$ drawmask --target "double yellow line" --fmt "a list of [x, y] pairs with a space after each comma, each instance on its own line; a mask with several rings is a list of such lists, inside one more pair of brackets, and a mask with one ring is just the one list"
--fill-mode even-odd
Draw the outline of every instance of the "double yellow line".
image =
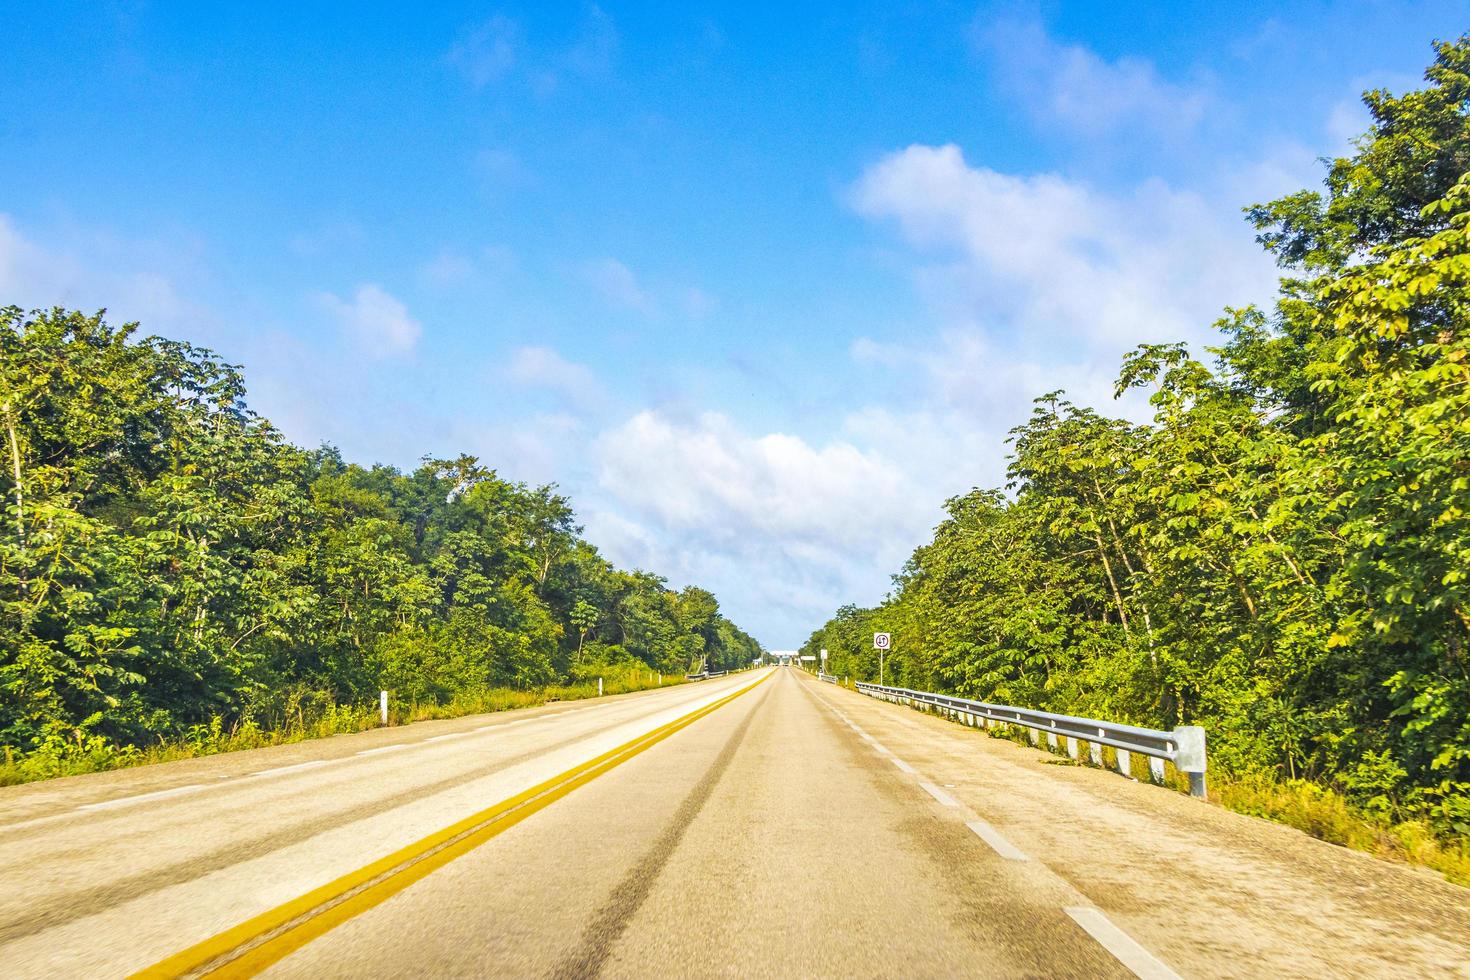
[[132, 975], [134, 979], [194, 976], [217, 978], [253, 976], [342, 923], [378, 905], [415, 882], [747, 692], [767, 680], [769, 676], [679, 718], [305, 894], [209, 938]]

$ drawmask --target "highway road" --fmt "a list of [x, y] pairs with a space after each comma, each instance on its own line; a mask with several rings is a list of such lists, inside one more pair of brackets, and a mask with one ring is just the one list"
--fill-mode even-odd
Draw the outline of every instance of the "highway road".
[[164, 975], [633, 977], [666, 976], [1470, 976], [1470, 890], [1102, 770], [1066, 765], [1042, 752], [820, 682], [797, 670], [773, 668], [650, 692], [400, 728], [0, 790], [0, 976], [20, 977]]

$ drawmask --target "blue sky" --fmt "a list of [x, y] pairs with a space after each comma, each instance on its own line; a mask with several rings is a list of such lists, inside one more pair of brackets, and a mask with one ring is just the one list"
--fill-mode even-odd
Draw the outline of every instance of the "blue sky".
[[105, 308], [152, 331], [209, 345], [246, 368], [254, 406], [300, 444], [336, 443], [350, 459], [410, 466], [422, 455], [476, 454], [510, 478], [559, 483], [573, 498], [589, 536], [613, 560], [713, 588], [731, 616], [773, 648], [795, 646], [841, 602], [874, 603], [911, 549], [925, 540], [945, 497], [1004, 480], [1005, 436], [1038, 393], [1064, 386], [1078, 402], [1107, 403], [1120, 354], [1139, 341], [1204, 340], [1220, 306], [1268, 299], [1274, 274], [1239, 216], [1239, 207], [1320, 181], [1319, 157], [1343, 152], [1367, 121], [1356, 95], [1367, 87], [1415, 87], [1434, 40], [1470, 29], [1460, 4], [1072, 4], [848, 4], [794, 11], [778, 5], [327, 5], [54, 3], [0, 7], [8, 59], [0, 100], [0, 303]]

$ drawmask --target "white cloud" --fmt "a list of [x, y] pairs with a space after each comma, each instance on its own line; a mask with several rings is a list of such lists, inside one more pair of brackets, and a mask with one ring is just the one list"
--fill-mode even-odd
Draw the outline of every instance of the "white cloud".
[[619, 33], [612, 18], [598, 4], [591, 4], [587, 9], [579, 36], [565, 56], [565, 62], [570, 69], [588, 75], [601, 75], [610, 71], [615, 60], [620, 41]]
[[1329, 115], [1325, 129], [1334, 153], [1345, 154], [1352, 152], [1352, 141], [1368, 131], [1373, 121], [1370, 113], [1360, 98], [1340, 101], [1334, 105]]
[[904, 474], [885, 459], [838, 441], [817, 449], [798, 436], [776, 432], [755, 438], [742, 433], [726, 416], [710, 412], [684, 422], [657, 412], [643, 411], [601, 437], [598, 449], [600, 485], [665, 528], [712, 538], [732, 539], [758, 533], [785, 542], [803, 542], [841, 549], [851, 540], [853, 527], [867, 527], [874, 535], [885, 536], [907, 523], [915, 508]]
[[[483, 457], [510, 478], [538, 484], [585, 485], [586, 481], [581, 469], [585, 460], [589, 436], [584, 419], [566, 412], [551, 411], [520, 415], [485, 426], [475, 421], [457, 430], [451, 445], [469, 445], [483, 451]], [[573, 494], [574, 504], [582, 504], [584, 496], [579, 492]]]
[[682, 291], [682, 307], [688, 315], [698, 318], [710, 315], [718, 308], [719, 303], [717, 298], [697, 287], [688, 287]]
[[377, 284], [366, 282], [357, 288], [351, 300], [347, 301], [327, 292], [318, 294], [319, 302], [357, 343], [371, 355], [378, 356], [411, 351], [416, 345], [422, 333], [422, 325], [410, 315], [405, 305]]
[[495, 194], [527, 185], [533, 182], [532, 175], [515, 152], [504, 148], [486, 148], [477, 152], [474, 159], [473, 168], [482, 189], [487, 193]]
[[516, 21], [503, 15], [497, 15], [465, 31], [447, 54], [446, 60], [457, 69], [469, 83], [478, 89], [506, 76], [516, 64], [522, 44], [521, 28]]
[[584, 264], [581, 271], [584, 281], [603, 299], [610, 304], [618, 307], [646, 311], [652, 307], [652, 299], [639, 283], [633, 272], [619, 260], [609, 257]]
[[585, 365], [567, 360], [552, 348], [541, 346], [528, 346], [517, 349], [512, 355], [507, 366], [507, 374], [512, 381], [525, 386], [542, 388], [555, 392], [573, 405], [586, 408], [593, 407], [603, 399], [603, 389], [594, 372]]
[[480, 250], [480, 258], [489, 272], [496, 275], [505, 275], [514, 271], [517, 266], [517, 255], [510, 247], [503, 245], [489, 245]]
[[0, 213], [0, 291], [7, 305], [14, 302], [37, 306], [59, 304], [66, 299], [58, 294], [50, 298], [40, 294], [64, 292], [66, 288], [63, 284], [77, 277], [74, 264], [61, 257], [52, 256], [21, 233], [8, 214]]
[[612, 307], [655, 315], [674, 313], [700, 320], [714, 313], [721, 305], [717, 297], [696, 286], [665, 280], [646, 282], [624, 263], [614, 258], [608, 257], [583, 263], [578, 270], [581, 279], [599, 298]]
[[71, 235], [65, 242], [39, 241], [21, 230], [10, 215], [0, 212], [0, 303], [32, 308], [64, 307], [89, 312], [107, 308], [110, 322], [140, 321], [145, 332], [209, 342], [215, 338], [205, 335], [217, 327], [217, 319], [208, 308], [186, 296], [176, 283], [208, 278], [197, 262], [198, 243], [193, 241], [158, 241], [127, 239], [96, 228]]
[[445, 249], [440, 252], [432, 259], [421, 266], [419, 270], [419, 278], [432, 286], [441, 287], [452, 286], [468, 280], [475, 273], [475, 265], [468, 257], [456, 251]]
[[818, 446], [790, 433], [747, 434], [721, 413], [708, 412], [685, 418], [644, 410], [600, 436], [593, 447], [602, 507], [587, 513], [588, 531], [614, 560], [651, 567], [679, 582], [696, 581], [714, 586], [738, 622], [741, 611], [758, 611], [764, 626], [786, 631], [786, 636], [764, 636], [767, 642], [797, 642], [829, 615], [836, 601], [854, 597], [878, 598], [888, 578], [935, 521], [941, 499], [915, 483], [905, 468], [883, 454], [839, 439]]
[[418, 280], [421, 284], [438, 289], [459, 286], [473, 281], [479, 285], [489, 281], [503, 281], [517, 270], [518, 261], [515, 252], [505, 245], [489, 245], [470, 251], [446, 247], [420, 265], [416, 271]]
[[1115, 353], [1137, 342], [1200, 338], [1224, 302], [1240, 303], [1268, 296], [1275, 272], [1234, 210], [1214, 207], [1199, 194], [1174, 190], [1159, 181], [1147, 181], [1121, 195], [1109, 195], [1056, 175], [1014, 176], [967, 164], [957, 146], [914, 146], [888, 155], [867, 170], [852, 190], [852, 204], [866, 217], [895, 221], [907, 242], [931, 261], [917, 270], [918, 283], [947, 320], [978, 323], [1008, 336], [1012, 343], [1038, 348], [1065, 341], [1073, 358]]
[[972, 35], [976, 48], [996, 59], [1004, 85], [1017, 94], [1038, 117], [1063, 126], [1075, 134], [1090, 137], [1116, 133], [1125, 127], [1143, 127], [1157, 132], [1182, 133], [1192, 129], [1203, 117], [1210, 103], [1204, 90], [1163, 80], [1150, 60], [1126, 56], [1110, 62], [1084, 46], [1060, 43], [1049, 37], [1040, 22], [1009, 20], [990, 22], [977, 20]]
[[287, 243], [292, 252], [305, 257], [315, 257], [327, 254], [340, 254], [345, 251], [359, 248], [368, 241], [368, 233], [359, 221], [343, 219], [331, 219], [314, 224], [291, 235]]
[[[964, 445], [995, 458], [1005, 456], [1004, 440], [1009, 429], [1025, 421], [1036, 396], [1062, 389], [1072, 402], [1143, 421], [1151, 412], [1143, 397], [1127, 397], [1115, 402], [1113, 395], [1119, 362], [1109, 358], [1072, 358], [1067, 350], [1030, 356], [993, 341], [984, 330], [971, 327], [947, 327], [914, 344], [882, 343], [861, 337], [852, 345], [851, 354], [857, 364], [879, 366], [905, 378], [904, 389], [923, 393], [906, 404], [907, 415], [895, 426], [868, 411], [853, 414], [847, 425], [865, 433], [864, 444], [902, 445], [908, 458], [920, 462], [930, 459], [952, 469], [953, 451], [944, 445]], [[976, 472], [987, 485], [998, 485], [1005, 467], [991, 464]], [[946, 487], [951, 483], [940, 477], [930, 485]]]
[[589, 4], [573, 36], [558, 44], [528, 44], [520, 23], [510, 17], [498, 15], [463, 31], [444, 58], [476, 89], [515, 78], [528, 84], [537, 95], [547, 97], [557, 91], [566, 75], [595, 79], [608, 75], [614, 67], [620, 42], [620, 36], [613, 18], [597, 4]]

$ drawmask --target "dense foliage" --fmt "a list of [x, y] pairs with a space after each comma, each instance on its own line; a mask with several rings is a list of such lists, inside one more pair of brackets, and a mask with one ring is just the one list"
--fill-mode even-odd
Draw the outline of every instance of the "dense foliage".
[[1374, 121], [1351, 157], [1332, 161], [1324, 193], [1305, 191], [1246, 211], [1286, 274], [1273, 310], [1228, 309], [1207, 362], [1177, 344], [1141, 346], [1123, 362], [1117, 389], [1148, 388], [1156, 414], [1151, 425], [1130, 425], [1048, 394], [1014, 433], [1008, 493], [980, 489], [948, 502], [948, 517], [906, 565], [886, 603], [875, 609], [842, 608], [806, 645], [830, 649], [834, 672], [878, 676], [870, 632], [889, 629], [896, 638], [887, 676], [907, 685], [1164, 727], [1188, 722], [1208, 726], [1213, 764], [1229, 771], [1316, 780], [1345, 792], [1360, 808], [1394, 817], [1427, 817], [1452, 834], [1470, 831], [1470, 299], [1470, 40], [1438, 45], [1425, 90], [1398, 97], [1375, 91], [1364, 97]]
[[567, 500], [552, 489], [507, 482], [472, 458], [428, 459], [413, 472], [348, 464], [332, 448], [309, 452], [292, 446], [246, 406], [241, 373], [209, 352], [63, 309], [30, 314], [0, 309], [0, 487], [5, 512], [0, 537], [0, 743], [8, 754], [55, 750], [57, 745], [132, 745], [174, 737], [199, 724], [279, 724], [286, 715], [372, 702], [382, 686], [404, 701], [434, 702], [497, 687], [525, 689], [639, 667], [680, 674], [705, 659], [713, 670], [748, 664], [760, 646], [720, 614], [714, 595], [696, 587], [672, 592], [657, 575], [617, 570], [582, 538]]

